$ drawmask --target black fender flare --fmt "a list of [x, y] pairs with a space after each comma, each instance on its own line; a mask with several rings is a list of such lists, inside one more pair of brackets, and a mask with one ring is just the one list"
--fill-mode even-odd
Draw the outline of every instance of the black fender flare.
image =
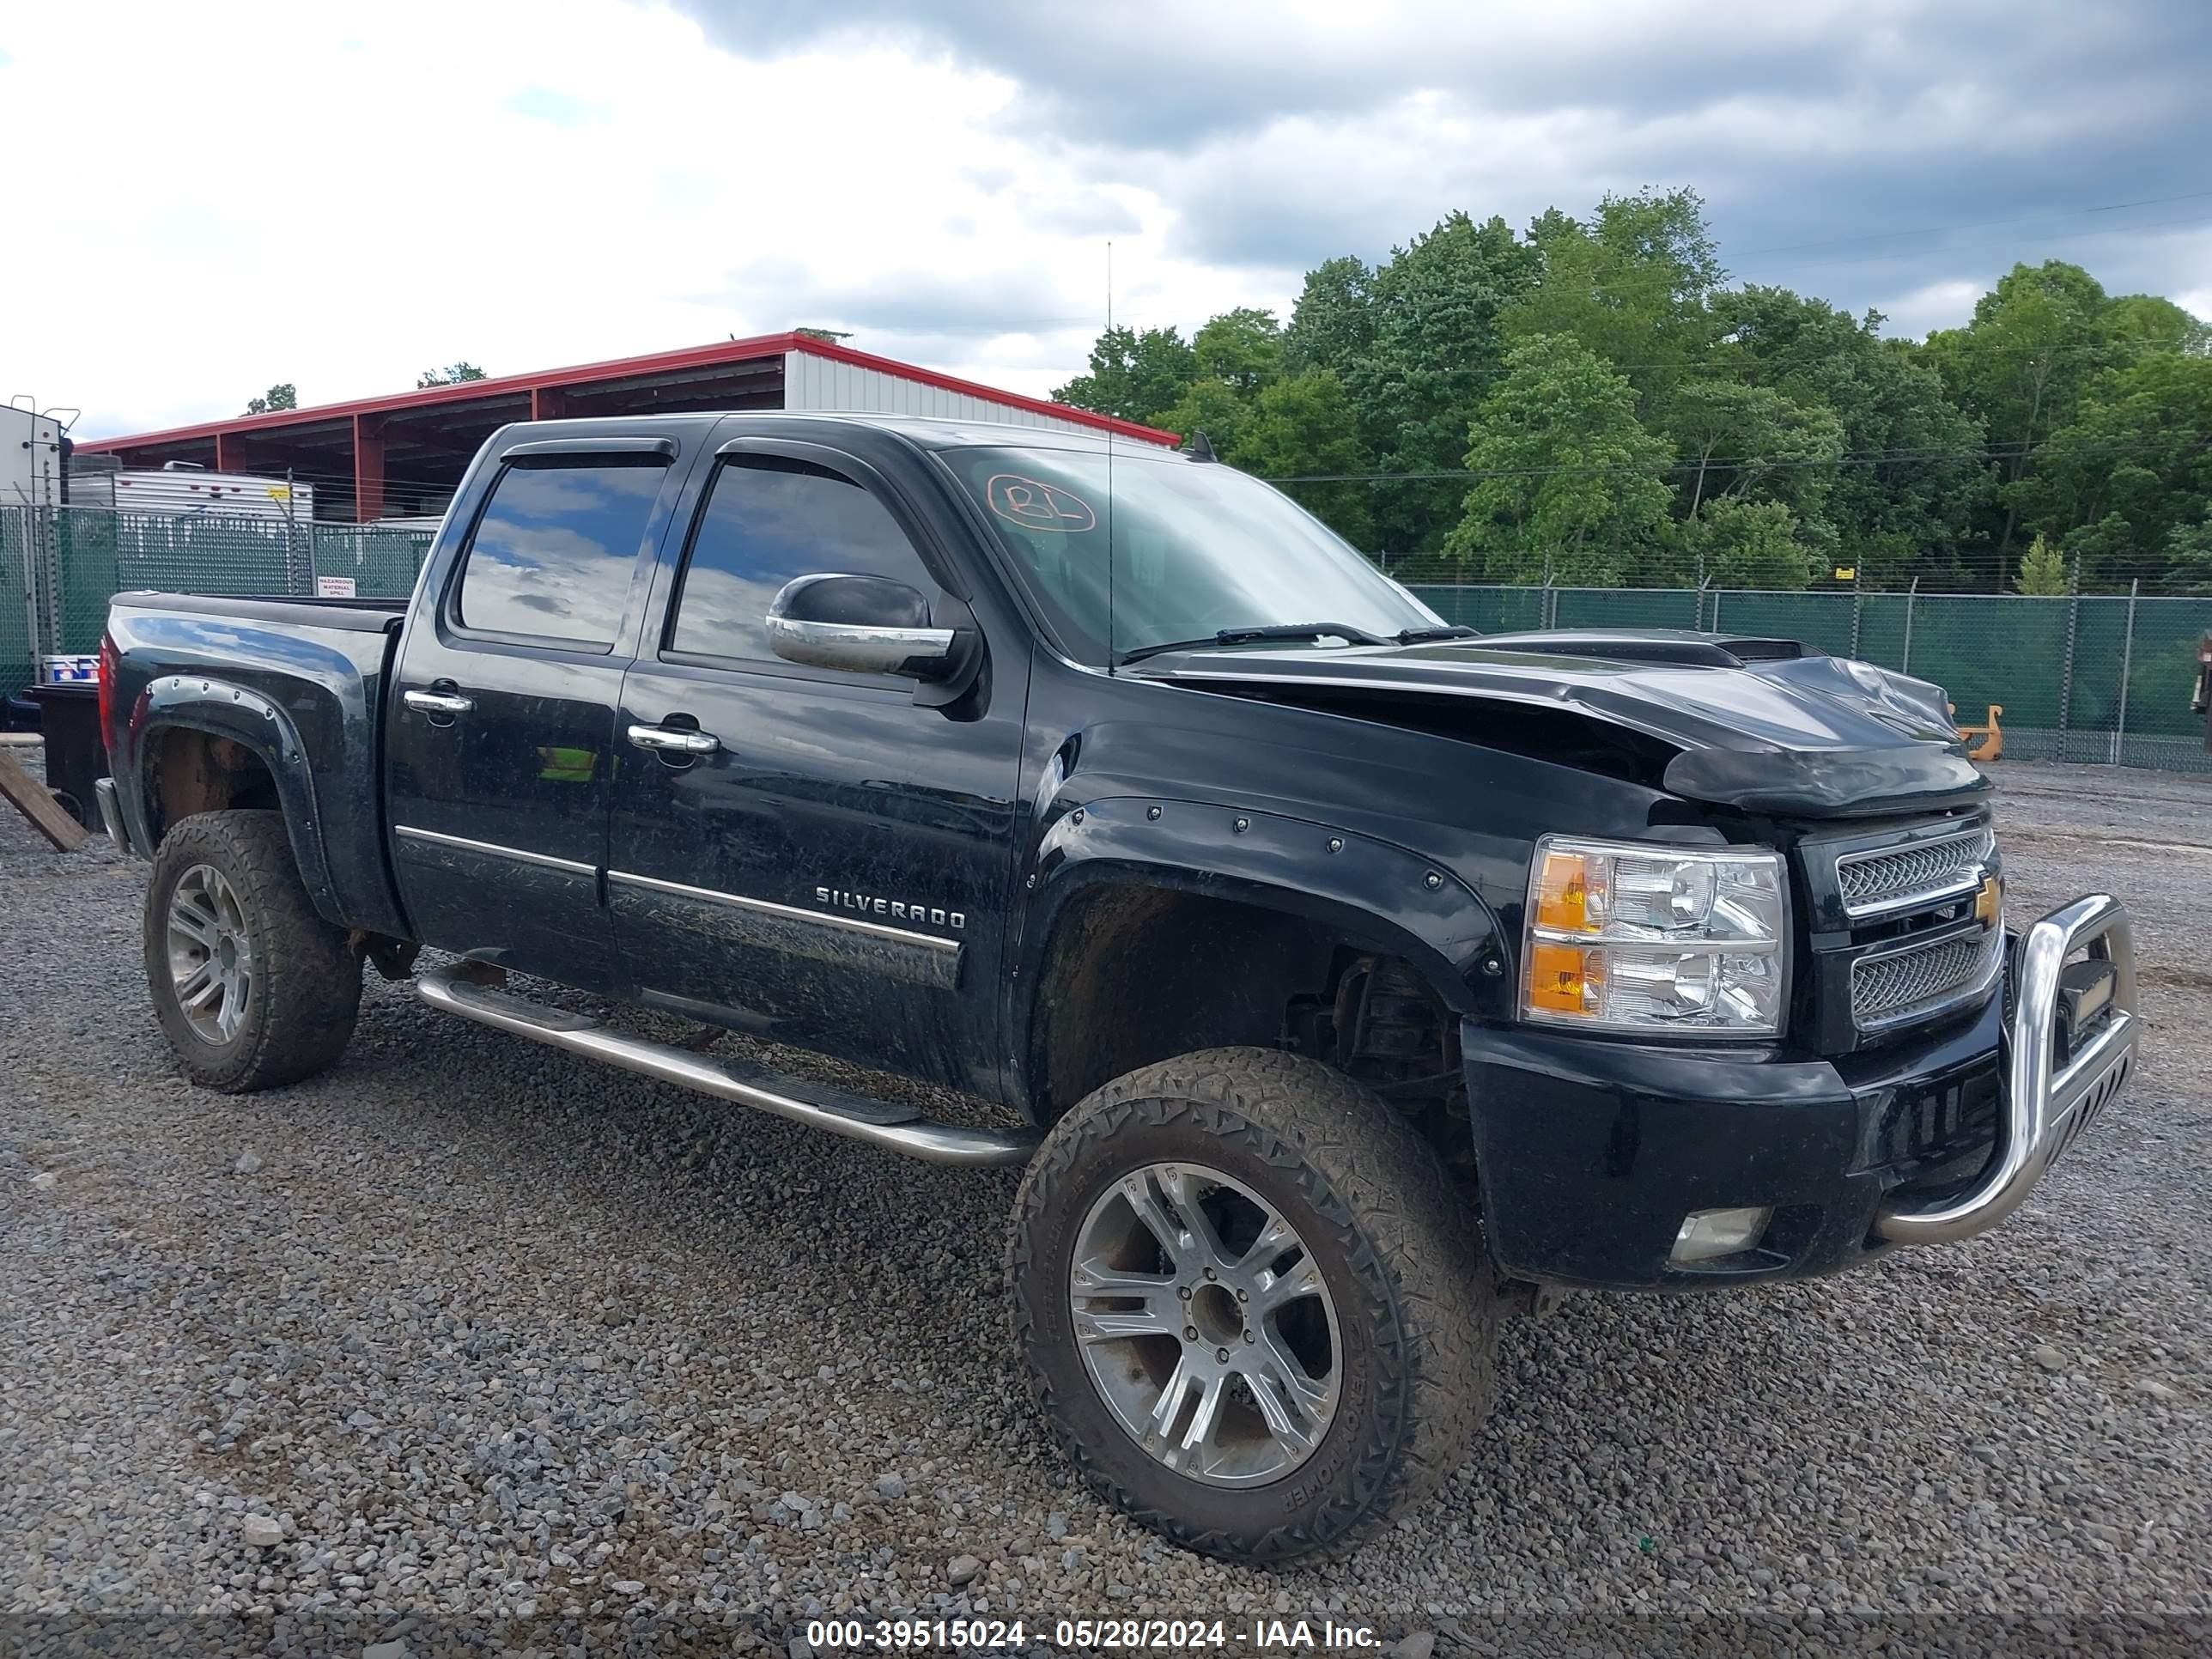
[[272, 776], [301, 881], [319, 914], [336, 925], [347, 926], [332, 889], [307, 756], [295, 725], [279, 703], [253, 690], [185, 673], [159, 677], [148, 684], [133, 712], [123, 770], [132, 784], [122, 804], [134, 836], [153, 850], [146, 756], [150, 741], [166, 729], [190, 729], [235, 742], [258, 757]]
[[1310, 920], [1407, 962], [1454, 1014], [1502, 1018], [1510, 1013], [1509, 954], [1498, 919], [1482, 897], [1444, 866], [1406, 848], [1315, 821], [1205, 802], [1161, 797], [1123, 796], [1060, 804], [1041, 838], [1024, 882], [1009, 1012], [1020, 1063], [1031, 1083], [1041, 1076], [1036, 1002], [1052, 939], [1072, 904], [1110, 884], [1160, 887], [1237, 901]]

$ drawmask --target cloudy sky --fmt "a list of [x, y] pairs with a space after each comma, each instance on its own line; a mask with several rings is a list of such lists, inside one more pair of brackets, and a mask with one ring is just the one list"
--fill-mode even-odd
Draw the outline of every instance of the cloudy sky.
[[501, 374], [814, 324], [854, 330], [860, 346], [1036, 394], [1077, 370], [1103, 315], [1109, 238], [1117, 319], [1190, 327], [1234, 303], [1288, 307], [1305, 267], [1342, 252], [1375, 258], [1455, 207], [1512, 222], [1651, 184], [1702, 191], [1730, 271], [1885, 312], [1911, 335], [1963, 319], [1978, 293], [2016, 259], [2077, 259], [2116, 291], [2160, 291], [2212, 316], [2212, 9], [2203, 0], [1491, 0], [1491, 3], [1081, 5], [1024, 0], [434, 0], [348, 6], [104, 3], [95, 9], [0, 0], [0, 102], [16, 160], [0, 289], [0, 392], [84, 409], [81, 434], [137, 431], [234, 412], [271, 381], [295, 380], [307, 404], [404, 389], [421, 369], [464, 357]]

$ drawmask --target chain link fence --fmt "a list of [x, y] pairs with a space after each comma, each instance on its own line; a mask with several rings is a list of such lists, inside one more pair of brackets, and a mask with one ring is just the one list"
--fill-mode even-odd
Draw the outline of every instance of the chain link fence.
[[39, 564], [32, 542], [33, 516], [27, 510], [0, 508], [0, 695], [9, 694], [30, 681], [36, 655], [40, 652]]
[[2203, 716], [2191, 712], [2199, 638], [2212, 630], [2212, 597], [1966, 595], [1883, 592], [1589, 588], [1411, 584], [1411, 590], [1445, 620], [1492, 632], [1612, 627], [1701, 629], [1742, 635], [1797, 640], [1838, 655], [1855, 656], [1944, 686], [1962, 723], [1981, 726], [1996, 707], [2006, 757], [2212, 773]]
[[39, 658], [96, 651], [111, 598], [118, 592], [148, 589], [232, 595], [314, 596], [319, 577], [348, 578], [357, 597], [404, 597], [410, 592], [432, 538], [429, 531], [208, 514], [128, 513], [104, 508], [0, 507], [0, 690], [11, 692], [37, 678]]
[[[1856, 656], [1944, 685], [1962, 721], [1978, 726], [1996, 705], [2008, 757], [2212, 772], [2202, 717], [2190, 713], [2198, 638], [2212, 629], [2212, 597], [2021, 596], [1417, 584], [1412, 589], [1444, 619], [1489, 632], [1614, 627], [1691, 629], [1800, 640], [1836, 654]], [[139, 588], [216, 593], [313, 596], [320, 577], [348, 578], [358, 597], [403, 597], [410, 592], [432, 538], [428, 531], [276, 519], [0, 507], [0, 690], [11, 691], [36, 679], [39, 657], [95, 651], [114, 592]]]

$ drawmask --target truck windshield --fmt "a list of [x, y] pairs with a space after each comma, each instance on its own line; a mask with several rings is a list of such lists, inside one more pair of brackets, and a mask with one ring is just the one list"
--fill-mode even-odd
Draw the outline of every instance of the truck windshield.
[[[1438, 627], [1440, 619], [1309, 513], [1267, 484], [1223, 465], [1133, 446], [1113, 456], [1110, 493], [1107, 457], [1101, 453], [1038, 447], [957, 447], [939, 454], [984, 508], [1023, 581], [1071, 655], [1079, 661], [1101, 665], [1170, 641], [1211, 639], [1217, 632], [1322, 622], [1340, 623], [1384, 637]], [[1109, 522], [1113, 556], [1110, 640], [1108, 558]]]

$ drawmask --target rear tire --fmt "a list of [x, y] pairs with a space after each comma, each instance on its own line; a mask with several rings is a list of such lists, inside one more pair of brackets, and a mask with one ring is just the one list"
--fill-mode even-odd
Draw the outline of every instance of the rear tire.
[[355, 1027], [361, 990], [361, 960], [348, 949], [346, 933], [317, 914], [300, 879], [283, 816], [271, 811], [226, 811], [187, 817], [167, 831], [156, 854], [144, 915], [144, 955], [149, 989], [157, 1018], [185, 1075], [202, 1086], [228, 1093], [249, 1092], [299, 1081], [330, 1067], [343, 1053]]
[[[1312, 1060], [1269, 1049], [1206, 1050], [1139, 1070], [1101, 1088], [1059, 1121], [1028, 1169], [1017, 1199], [1009, 1253], [1016, 1338], [1038, 1407], [1081, 1474], [1103, 1498], [1182, 1547], [1240, 1561], [1267, 1564], [1347, 1546], [1434, 1492], [1462, 1462], [1496, 1395], [1495, 1351], [1503, 1310], [1474, 1221], [1433, 1152], [1401, 1114], [1358, 1083]], [[1178, 1389], [1188, 1391], [1160, 1433], [1152, 1425]], [[1279, 1359], [1293, 1346], [1306, 1376], [1291, 1380]], [[1297, 1330], [1286, 1304], [1303, 1295]], [[1193, 1207], [1210, 1218], [1183, 1226]]]

